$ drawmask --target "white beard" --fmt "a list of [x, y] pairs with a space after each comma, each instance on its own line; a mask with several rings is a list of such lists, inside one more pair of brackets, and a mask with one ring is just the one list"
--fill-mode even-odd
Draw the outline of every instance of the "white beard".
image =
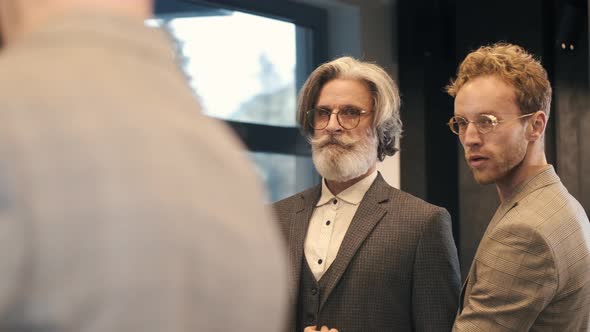
[[345, 136], [324, 136], [320, 138], [313, 138], [309, 140], [312, 146], [312, 156], [314, 164], [319, 174], [329, 181], [344, 182], [354, 179], [366, 173], [377, 162], [377, 146], [378, 142], [377, 137], [370, 129], [365, 136], [357, 140], [354, 140]]

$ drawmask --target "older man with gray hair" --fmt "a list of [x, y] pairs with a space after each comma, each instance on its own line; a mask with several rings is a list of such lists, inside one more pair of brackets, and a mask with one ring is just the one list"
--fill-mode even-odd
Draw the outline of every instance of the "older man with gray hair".
[[303, 133], [311, 142], [314, 165], [323, 178], [321, 184], [273, 204], [288, 241], [291, 269], [290, 285], [292, 304], [289, 331], [326, 331], [330, 328], [341, 332], [356, 331], [450, 331], [456, 311], [460, 280], [457, 254], [452, 235], [450, 217], [445, 209], [432, 205], [388, 185], [376, 169], [377, 162], [396, 153], [396, 143], [402, 131], [399, 113], [400, 101], [398, 90], [390, 76], [379, 66], [344, 56], [322, 65], [309, 76], [299, 95], [298, 120]]

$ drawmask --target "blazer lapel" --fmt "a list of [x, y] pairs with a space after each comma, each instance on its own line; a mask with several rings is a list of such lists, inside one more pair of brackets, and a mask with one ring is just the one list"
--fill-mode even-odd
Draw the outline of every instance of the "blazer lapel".
[[503, 218], [506, 213], [516, 205], [517, 201], [521, 196], [519, 191], [514, 197], [514, 199], [511, 199], [503, 204], [500, 205], [494, 214], [487, 227], [480, 241], [480, 244], [476, 250], [473, 260], [466, 278], [463, 284], [459, 299], [459, 305], [458, 314], [460, 314], [464, 308], [465, 300], [469, 298], [471, 290], [471, 283], [476, 280], [474, 273], [475, 264], [476, 260], [479, 255], [481, 244], [493, 230], [499, 221]]
[[293, 221], [290, 226], [288, 243], [289, 249], [289, 256], [292, 266], [290, 282], [291, 282], [291, 299], [297, 299], [301, 273], [302, 260], [304, 253], [304, 244], [309, 222], [316, 204], [319, 199], [321, 192], [321, 184], [300, 194], [300, 200], [294, 211]]
[[333, 290], [345, 272], [350, 262], [366, 238], [387, 212], [388, 211], [378, 205], [389, 200], [389, 196], [390, 188], [379, 173], [374, 182], [365, 195], [356, 212], [343, 240], [335, 260], [320, 281], [324, 285], [323, 294], [320, 300], [320, 311]]
[[487, 227], [480, 241], [480, 243], [475, 253], [473, 260], [466, 278], [463, 284], [459, 299], [459, 305], [458, 314], [460, 314], [464, 308], [465, 300], [469, 299], [473, 283], [476, 279], [475, 272], [475, 264], [480, 252], [481, 245], [493, 230], [506, 213], [512, 209], [523, 196], [521, 195], [522, 191], [518, 193], [511, 199], [498, 207]]
[[513, 195], [504, 203], [500, 205], [489, 224], [484, 235], [484, 237], [494, 229], [498, 222], [500, 222], [509, 211], [518, 204], [518, 202], [536, 190], [560, 181], [552, 166], [547, 166], [518, 186], [515, 190]]

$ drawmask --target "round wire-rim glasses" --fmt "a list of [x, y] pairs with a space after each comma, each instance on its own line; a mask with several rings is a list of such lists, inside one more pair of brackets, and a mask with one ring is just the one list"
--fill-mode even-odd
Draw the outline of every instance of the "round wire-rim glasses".
[[362, 114], [370, 113], [372, 111], [367, 111], [351, 106], [345, 106], [336, 111], [320, 108], [316, 108], [306, 111], [307, 121], [312, 128], [316, 130], [324, 130], [328, 125], [332, 114], [335, 114], [339, 124], [343, 129], [350, 130], [355, 128], [359, 125]]
[[478, 115], [476, 120], [471, 121], [463, 117], [459, 116], [454, 116], [449, 120], [448, 125], [450, 129], [454, 134], [459, 135], [464, 135], [466, 131], [469, 124], [473, 123], [480, 134], [486, 134], [494, 130], [497, 125], [506, 122], [531, 116], [537, 112], [533, 112], [516, 117], [511, 119], [499, 120], [496, 116], [488, 114], [482, 114]]

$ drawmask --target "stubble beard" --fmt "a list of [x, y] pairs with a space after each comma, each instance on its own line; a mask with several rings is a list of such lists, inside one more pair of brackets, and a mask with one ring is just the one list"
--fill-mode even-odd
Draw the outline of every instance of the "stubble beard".
[[506, 150], [492, 157], [488, 161], [491, 165], [481, 170], [472, 168], [473, 175], [476, 182], [481, 185], [492, 184], [508, 180], [522, 163], [526, 155], [527, 148], [525, 144], [516, 144], [511, 150]]
[[377, 148], [378, 140], [376, 135], [373, 130], [368, 130], [366, 134], [359, 139], [352, 139], [343, 135], [328, 135], [318, 138], [311, 138], [310, 141], [312, 148], [312, 158], [317, 171], [321, 176], [330, 181], [341, 182], [345, 182], [361, 176], [366, 173], [376, 163], [377, 157]]

